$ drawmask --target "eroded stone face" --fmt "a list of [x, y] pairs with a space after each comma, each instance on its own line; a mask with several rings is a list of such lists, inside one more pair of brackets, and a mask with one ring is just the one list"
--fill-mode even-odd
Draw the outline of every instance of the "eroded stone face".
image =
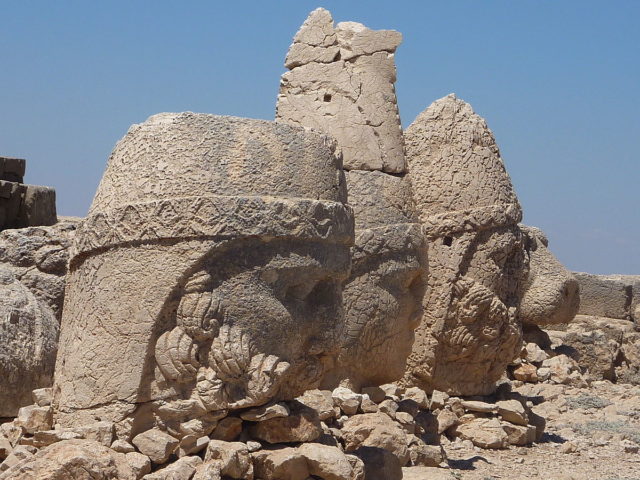
[[392, 173], [405, 173], [405, 165], [403, 141], [394, 85], [396, 78], [394, 53], [403, 38], [399, 32], [388, 30], [375, 31], [355, 22], [343, 22], [334, 27], [333, 19], [328, 11], [320, 8], [311, 13], [295, 36], [284, 65], [291, 70], [282, 76], [276, 112], [276, 120], [313, 128], [328, 133], [337, 140], [343, 152], [345, 169], [376, 170]]
[[422, 314], [422, 301], [426, 279], [426, 246], [418, 224], [408, 179], [379, 172], [351, 171], [346, 173], [349, 197], [356, 219], [356, 244], [352, 250], [352, 272], [343, 292], [346, 324], [341, 351], [336, 364], [323, 381], [325, 387], [332, 388], [340, 384], [359, 390], [363, 386], [373, 386], [391, 382], [402, 377], [414, 338], [414, 331]]
[[526, 250], [530, 259], [530, 271], [526, 284], [526, 289], [520, 305], [520, 317], [524, 325], [545, 325], [567, 323], [571, 321], [578, 312], [580, 301], [579, 285], [577, 280], [557, 259], [548, 248], [548, 241], [545, 234], [539, 229], [535, 227], [520, 225], [527, 241]]
[[508, 364], [519, 352], [521, 329], [517, 311], [529, 268], [524, 236], [517, 224], [521, 215], [519, 205], [492, 134], [484, 121], [472, 111], [469, 105], [452, 95], [437, 101], [421, 114], [405, 133], [409, 169], [419, 216], [429, 243], [429, 273], [423, 320], [416, 332], [416, 339], [403, 382], [431, 390], [436, 389], [456, 394], [470, 395], [490, 393]]
[[62, 425], [79, 425], [94, 417], [117, 422], [117, 430], [129, 436], [156, 425], [180, 436], [185, 423], [196, 420], [211, 425], [225, 411], [293, 397], [318, 384], [326, 357], [337, 351], [336, 338], [342, 326], [340, 285], [349, 272], [349, 248], [353, 241], [353, 216], [346, 204], [346, 187], [335, 143], [327, 137], [299, 128], [270, 122], [200, 114], [159, 114], [131, 128], [114, 150], [88, 216], [79, 229], [72, 249], [54, 391], [55, 419]]

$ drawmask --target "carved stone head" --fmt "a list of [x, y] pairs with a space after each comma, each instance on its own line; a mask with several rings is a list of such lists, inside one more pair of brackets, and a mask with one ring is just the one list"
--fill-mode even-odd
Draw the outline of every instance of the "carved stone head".
[[417, 118], [405, 133], [409, 171], [419, 216], [429, 243], [429, 274], [424, 316], [416, 332], [416, 339], [403, 382], [420, 386], [428, 390], [439, 389], [455, 394], [469, 395], [490, 393], [507, 366], [520, 350], [521, 328], [517, 313], [528, 271], [528, 257], [525, 253], [525, 236], [518, 226], [521, 210], [510, 180], [506, 172], [493, 136], [483, 119], [474, 113], [468, 104], [451, 95], [435, 102]]
[[290, 398], [319, 383], [327, 357], [337, 354], [342, 323], [341, 285], [349, 274], [349, 249], [353, 242], [353, 215], [346, 203], [346, 186], [334, 140], [305, 129], [263, 121], [189, 113], [155, 115], [142, 124], [132, 126], [112, 154], [88, 216], [76, 235], [70, 266], [54, 392], [54, 405], [59, 424], [72, 425], [97, 417], [126, 424], [135, 431], [150, 421], [180, 432], [185, 423], [215, 412], [263, 404], [270, 400]]
[[349, 194], [349, 202], [354, 210], [356, 226], [356, 243], [352, 250], [352, 273], [343, 291], [345, 314], [345, 330], [342, 340], [342, 347], [334, 368], [329, 371], [322, 384], [331, 389], [341, 383], [356, 390], [363, 386], [375, 386], [400, 379], [405, 371], [407, 358], [413, 345], [414, 331], [420, 321], [426, 276], [426, 247], [417, 219], [408, 179], [375, 171], [347, 171], [346, 175]]

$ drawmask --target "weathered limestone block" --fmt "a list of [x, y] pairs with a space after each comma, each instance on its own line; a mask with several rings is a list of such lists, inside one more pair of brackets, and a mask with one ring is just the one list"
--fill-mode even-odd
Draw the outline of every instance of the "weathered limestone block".
[[526, 235], [526, 250], [529, 256], [529, 273], [525, 285], [525, 292], [520, 304], [519, 316], [523, 324], [546, 325], [570, 322], [577, 314], [580, 302], [579, 284], [575, 277], [558, 261], [548, 248], [548, 241], [545, 234], [539, 228], [520, 225], [520, 227]]
[[24, 159], [0, 156], [0, 180], [2, 180], [19, 183], [23, 183], [23, 178], [25, 174], [26, 166], [26, 160]]
[[56, 199], [55, 189], [44, 186], [26, 185], [18, 220], [19, 227], [34, 226], [48, 226], [53, 225], [57, 222]]
[[345, 169], [379, 170], [390, 173], [404, 173], [405, 167], [402, 135], [394, 85], [396, 78], [394, 53], [403, 38], [399, 32], [386, 30], [374, 31], [356, 22], [343, 22], [334, 27], [332, 16], [327, 10], [319, 8], [311, 13], [295, 36], [285, 61], [285, 66], [291, 70], [282, 76], [276, 114], [276, 120], [310, 127], [326, 132], [338, 141], [343, 152]]
[[384, 449], [390, 452], [398, 458], [401, 466], [405, 465], [410, 457], [407, 447], [408, 443], [406, 433], [387, 415], [383, 413], [372, 413], [353, 416], [345, 422], [342, 431], [345, 448], [346, 452], [355, 452], [361, 447], [372, 447]]
[[0, 417], [11, 417], [16, 415], [19, 408], [32, 403], [31, 391], [38, 388], [51, 386], [56, 355], [59, 326], [53, 312], [39, 301], [32, 292], [17, 279], [10, 269], [2, 265], [0, 269], [0, 343]]
[[521, 209], [495, 140], [485, 121], [472, 111], [472, 107], [452, 94], [435, 102], [417, 117], [405, 133], [407, 160], [419, 217], [429, 244], [428, 281], [423, 319], [416, 332], [416, 338], [403, 384], [419, 386], [428, 391], [436, 389], [459, 395], [477, 395], [491, 393], [507, 366], [520, 352], [522, 323], [534, 324], [568, 322], [574, 316], [578, 301], [576, 282], [548, 251], [546, 239], [538, 229], [518, 226]]
[[432, 392], [434, 388], [448, 393], [468, 395], [490, 393], [509, 362], [520, 352], [521, 328], [517, 316], [517, 309], [528, 267], [524, 249], [524, 236], [517, 224], [521, 217], [521, 209], [492, 134], [483, 119], [474, 113], [468, 104], [451, 95], [435, 102], [421, 114], [405, 132], [405, 138], [410, 176], [419, 217], [429, 242], [429, 271], [424, 313], [408, 363], [408, 369], [403, 382]]
[[580, 285], [580, 306], [578, 314], [630, 320], [635, 318], [635, 309], [640, 299], [640, 276], [622, 275], [597, 275], [579, 272], [573, 272]]
[[152, 115], [144, 124], [134, 125], [114, 149], [87, 218], [77, 232], [72, 249], [54, 390], [56, 421], [65, 427], [84, 423], [95, 417], [116, 422], [116, 430], [132, 436], [154, 426], [183, 436], [183, 425], [216, 412], [239, 409], [292, 398], [317, 385], [323, 374], [324, 359], [336, 352], [341, 328], [341, 285], [349, 272], [349, 248], [353, 241], [353, 216], [346, 204], [346, 186], [334, 140], [298, 127], [263, 121], [189, 113]]
[[346, 326], [341, 350], [334, 366], [328, 371], [321, 385], [330, 389], [340, 384], [345, 385], [356, 391], [363, 387], [380, 385], [400, 379], [403, 375], [414, 338], [414, 331], [422, 315], [422, 302], [426, 280], [426, 245], [417, 220], [408, 179], [380, 172], [346, 171], [350, 205], [354, 208], [356, 227], [356, 243], [352, 250], [352, 273], [343, 291]]
[[94, 441], [86, 440], [64, 440], [43, 449], [0, 474], [0, 480], [62, 480], [91, 478], [93, 480], [109, 480], [113, 479], [126, 480], [136, 480], [136, 475], [129, 464], [124, 454], [115, 452]]

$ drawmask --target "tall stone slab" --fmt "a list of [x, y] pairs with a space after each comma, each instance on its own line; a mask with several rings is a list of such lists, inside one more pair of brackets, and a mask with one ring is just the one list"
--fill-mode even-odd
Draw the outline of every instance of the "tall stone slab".
[[327, 133], [337, 140], [343, 152], [345, 170], [378, 170], [389, 173], [404, 173], [405, 167], [403, 141], [394, 85], [396, 78], [394, 53], [403, 38], [399, 32], [388, 30], [374, 31], [356, 22], [342, 22], [335, 26], [330, 13], [320, 7], [311, 13], [295, 36], [284, 63], [290, 71], [282, 75], [275, 119], [285, 122], [314, 128]]
[[116, 422], [119, 436], [127, 438], [154, 426], [181, 437], [191, 422], [213, 422], [230, 410], [264, 404], [271, 400], [290, 399], [319, 383], [326, 359], [336, 354], [342, 323], [341, 284], [349, 273], [349, 248], [353, 241], [353, 216], [346, 203], [346, 186], [333, 139], [301, 128], [263, 121], [189, 113], [154, 115], [141, 125], [134, 125], [114, 149], [88, 215], [78, 231], [72, 249], [54, 386], [55, 421], [67, 427], [101, 419]]

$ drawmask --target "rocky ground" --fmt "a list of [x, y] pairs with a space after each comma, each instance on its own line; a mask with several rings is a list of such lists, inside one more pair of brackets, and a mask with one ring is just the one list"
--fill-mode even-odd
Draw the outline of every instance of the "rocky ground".
[[546, 431], [540, 442], [524, 447], [512, 446], [505, 449], [481, 449], [470, 442], [457, 439], [451, 442], [443, 440], [449, 468], [407, 467], [403, 469], [405, 480], [430, 479], [479, 479], [483, 480], [500, 479], [516, 480], [537, 478], [552, 480], [640, 480], [640, 454], [637, 449], [640, 442], [640, 387], [603, 381], [599, 381], [583, 388], [550, 384], [526, 385], [516, 389], [540, 400], [533, 410], [547, 420]]

